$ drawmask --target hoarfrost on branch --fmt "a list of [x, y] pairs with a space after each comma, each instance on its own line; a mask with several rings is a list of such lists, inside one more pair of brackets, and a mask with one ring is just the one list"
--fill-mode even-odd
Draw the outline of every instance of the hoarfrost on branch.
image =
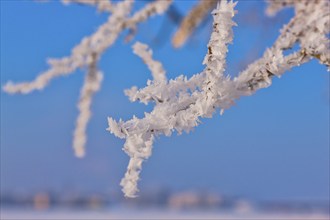
[[[236, 25], [232, 19], [235, 14], [234, 8], [237, 3], [221, 1], [212, 12], [213, 18], [213, 31], [207, 47], [207, 53], [203, 61], [205, 68], [202, 72], [195, 75], [188, 79], [182, 75], [173, 80], [162, 82], [156, 80], [154, 68], [150, 68], [150, 63], [158, 63], [153, 61], [146, 62], [154, 77], [153, 81], [149, 81], [146, 87], [141, 89], [133, 87], [125, 92], [129, 97], [131, 101], [139, 101], [144, 103], [155, 102], [154, 109], [149, 113], [145, 113], [145, 117], [140, 119], [135, 117], [125, 122], [120, 119], [117, 123], [113, 118], [108, 118], [109, 126], [108, 130], [120, 138], [125, 138], [124, 151], [131, 157], [125, 176], [121, 182], [125, 196], [134, 197], [138, 191], [137, 184], [143, 161], [150, 156], [155, 136], [164, 135], [169, 136], [175, 131], [180, 134], [184, 131], [189, 132], [200, 123], [200, 118], [211, 117], [216, 110], [220, 109], [221, 114], [230, 107], [242, 96], [252, 95], [259, 89], [270, 86], [274, 75], [280, 77], [285, 71], [295, 66], [299, 66], [314, 57], [319, 59], [322, 64], [329, 66], [329, 40], [326, 36], [329, 31], [329, 2], [325, 1], [314, 2], [306, 1], [289, 1], [290, 5], [294, 6], [296, 14], [282, 30], [273, 47], [269, 48], [260, 59], [250, 65], [236, 77], [232, 79], [228, 74], [224, 74], [226, 66], [226, 55], [228, 51], [228, 45], [233, 41], [233, 34], [232, 27]], [[135, 52], [144, 59], [141, 54], [146, 53], [147, 46], [137, 42], [133, 47]], [[300, 51], [284, 56], [283, 51], [292, 47], [297, 41], [300, 45]], [[281, 4], [276, 2], [270, 2], [270, 11], [278, 11]], [[140, 53], [136, 52], [137, 47], [141, 49]], [[159, 73], [164, 71], [161, 68]]]
[[59, 76], [71, 74], [78, 69], [86, 69], [87, 75], [84, 84], [82, 88], [78, 105], [79, 112], [74, 133], [73, 145], [76, 156], [81, 157], [85, 156], [85, 146], [87, 138], [86, 132], [87, 124], [90, 118], [90, 108], [92, 100], [92, 96], [99, 90], [103, 78], [101, 72], [97, 70], [97, 64], [99, 59], [106, 50], [113, 45], [119, 36], [124, 30], [136, 28], [136, 25], [146, 20], [153, 15], [164, 13], [171, 3], [171, 0], [158, 0], [147, 4], [141, 9], [130, 16], [132, 6], [135, 1], [129, 0], [125, 0], [114, 4], [107, 0], [63, 0], [64, 4], [72, 2], [90, 5], [94, 5], [101, 11], [105, 11], [110, 13], [108, 20], [97, 29], [95, 33], [87, 37], [83, 38], [79, 44], [73, 48], [70, 56], [57, 59], [49, 59], [48, 61], [50, 68], [46, 71], [40, 74], [36, 79], [31, 82], [26, 82], [15, 84], [9, 82], [3, 87], [4, 91], [12, 94], [17, 93], [27, 94], [35, 90], [41, 90], [48, 85], [51, 80]]
[[[173, 40], [173, 46], [180, 47], [212, 6], [217, 5], [212, 12], [213, 20], [213, 30], [208, 44], [203, 62], [205, 66], [203, 71], [188, 78], [183, 75], [168, 80], [161, 62], [152, 59], [152, 50], [145, 44], [137, 42], [133, 45], [133, 52], [140, 57], [148, 67], [154, 79], [148, 81], [146, 87], [139, 89], [135, 86], [124, 91], [130, 100], [154, 105], [153, 110], [145, 114], [144, 118], [138, 118], [134, 116], [131, 120], [125, 121], [108, 118], [108, 130], [116, 136], [126, 140], [123, 149], [129, 155], [130, 159], [125, 175], [121, 182], [124, 194], [128, 197], [135, 197], [138, 191], [137, 185], [143, 161], [150, 157], [155, 137], [161, 135], [169, 136], [174, 132], [180, 134], [184, 131], [188, 133], [199, 124], [201, 118], [210, 117], [218, 110], [222, 114], [234, 104], [240, 97], [254, 94], [257, 90], [271, 86], [273, 76], [279, 77], [287, 71], [314, 58], [323, 64], [330, 68], [330, 42], [327, 36], [330, 31], [330, 3], [326, 0], [278, 0], [268, 1], [267, 14], [271, 16], [286, 7], [293, 7], [295, 11], [293, 18], [281, 29], [280, 34], [273, 46], [267, 49], [261, 58], [252, 63], [236, 77], [232, 78], [226, 71], [226, 57], [228, 50], [228, 46], [233, 40], [233, 27], [237, 25], [233, 20], [236, 2], [224, 0], [217, 3], [201, 1], [183, 21]], [[70, 56], [59, 59], [49, 59], [50, 69], [39, 75], [34, 81], [15, 84], [9, 82], [2, 88], [9, 93], [27, 93], [44, 88], [55, 77], [72, 73], [79, 68], [86, 69], [86, 75], [84, 84], [82, 88], [78, 105], [79, 113], [74, 134], [73, 143], [75, 154], [79, 157], [85, 156], [86, 128], [91, 115], [90, 108], [93, 95], [100, 89], [103, 76], [97, 65], [104, 51], [113, 45], [121, 32], [127, 29], [131, 32], [126, 38], [131, 39], [137, 30], [137, 25], [152, 16], [158, 14], [163, 14], [169, 7], [172, 1], [158, 0], [148, 3], [141, 9], [130, 15], [134, 1], [126, 0], [116, 3], [105, 0], [64, 0], [63, 3], [77, 3], [95, 6], [99, 11], [109, 13], [108, 21], [99, 27], [95, 33], [88, 37], [83, 38], [79, 45], [74, 47]], [[296, 44], [300, 45], [300, 50], [287, 55], [283, 52], [291, 48]]]

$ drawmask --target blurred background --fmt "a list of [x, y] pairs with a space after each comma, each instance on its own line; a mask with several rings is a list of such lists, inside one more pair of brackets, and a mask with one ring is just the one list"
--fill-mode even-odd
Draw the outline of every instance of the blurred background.
[[[102, 56], [100, 67], [105, 77], [100, 92], [95, 95], [92, 107], [93, 114], [88, 129], [87, 156], [83, 159], [74, 158], [72, 147], [72, 136], [78, 111], [76, 106], [85, 71], [79, 71], [67, 77], [58, 78], [42, 91], [34, 92], [28, 95], [9, 95], [1, 91], [1, 214], [9, 218], [28, 211], [45, 214], [62, 208], [69, 212], [82, 211], [93, 214], [93, 218], [109, 212], [118, 218], [125, 216], [157, 216], [157, 212], [172, 213], [201, 213], [216, 216], [224, 215], [229, 216], [233, 213], [241, 218], [259, 213], [265, 214], [302, 214], [306, 216], [329, 216], [329, 72], [315, 60], [287, 72], [281, 79], [276, 78], [271, 86], [250, 97], [244, 97], [222, 116], [217, 113], [212, 119], [203, 119], [202, 124], [189, 134], [158, 138], [155, 143], [152, 156], [144, 163], [139, 184], [139, 197], [135, 199], [124, 198], [119, 185], [121, 179], [124, 175], [129, 158], [122, 150], [124, 141], [107, 132], [107, 117], [128, 119], [135, 115], [142, 118], [144, 111], [150, 111], [152, 107], [137, 103], [131, 103], [122, 91], [133, 86], [143, 87], [151, 76], [147, 68], [140, 59], [132, 53], [131, 45], [137, 41], [150, 44], [156, 59], [162, 62], [170, 79], [182, 74], [190, 76], [203, 70], [202, 61], [206, 52], [212, 25], [212, 17], [208, 15], [181, 48], [173, 48], [171, 40], [182, 19], [198, 1], [175, 1], [169, 13], [163, 16], [157, 16], [139, 25], [137, 34], [131, 42], [125, 42], [125, 34]], [[8, 1], [1, 1], [1, 87], [9, 80], [16, 82], [29, 81], [48, 68], [46, 58], [57, 58], [69, 55], [72, 47], [79, 43], [82, 38], [94, 32], [96, 28], [107, 20], [107, 14], [97, 12], [94, 7], [76, 4], [64, 5], [59, 2]], [[271, 46], [279, 34], [279, 29], [293, 16], [293, 9], [287, 9], [272, 18], [265, 16], [266, 3], [262, 1], [240, 1], [237, 6], [238, 13], [234, 19], [238, 26], [234, 28], [234, 42], [229, 47], [227, 74], [235, 76], [251, 62], [260, 57], [265, 49]], [[146, 2], [138, 1], [135, 7], [142, 7]]]

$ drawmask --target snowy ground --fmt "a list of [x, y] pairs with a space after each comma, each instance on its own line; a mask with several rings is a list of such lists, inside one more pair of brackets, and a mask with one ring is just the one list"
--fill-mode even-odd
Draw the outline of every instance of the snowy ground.
[[113, 210], [89, 211], [56, 210], [44, 211], [23, 210], [7, 209], [1, 209], [0, 220], [10, 220], [8, 219], [17, 220], [37, 220], [74, 219], [78, 220], [89, 219], [138, 219], [208, 219], [257, 219], [264, 220], [271, 219], [302, 220], [306, 219], [315, 220], [328, 220], [330, 216], [323, 214], [276, 214], [254, 213], [235, 213], [213, 212], [201, 212], [203, 211], [195, 212], [192, 211], [188, 212], [183, 212], [160, 210], [127, 210], [123, 209]]

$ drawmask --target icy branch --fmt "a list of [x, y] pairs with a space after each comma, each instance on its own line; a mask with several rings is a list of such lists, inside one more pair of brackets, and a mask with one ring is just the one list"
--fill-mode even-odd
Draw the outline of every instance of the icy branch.
[[137, 24], [142, 22], [151, 17], [158, 14], [159, 15], [164, 13], [169, 7], [172, 2], [172, 0], [156, 0], [156, 1], [149, 3], [142, 9], [138, 11], [129, 19], [125, 22], [125, 25], [130, 31], [129, 35], [126, 38], [127, 41], [131, 40], [134, 35], [135, 35], [137, 27]]
[[64, 0], [65, 3], [73, 2], [78, 3], [97, 6], [100, 11], [112, 12], [107, 21], [98, 28], [97, 31], [88, 37], [83, 38], [79, 44], [73, 48], [70, 56], [57, 59], [49, 59], [48, 61], [50, 68], [46, 71], [42, 73], [34, 80], [30, 82], [26, 82], [15, 84], [8, 82], [3, 88], [4, 91], [11, 94], [18, 93], [26, 94], [36, 90], [41, 90], [49, 84], [51, 80], [59, 76], [71, 74], [80, 68], [88, 70], [80, 96], [80, 100], [78, 104], [79, 114], [74, 132], [73, 145], [75, 151], [75, 155], [79, 157], [83, 157], [85, 153], [85, 145], [87, 137], [86, 133], [87, 125], [91, 115], [90, 108], [93, 96], [100, 88], [102, 77], [101, 72], [97, 70], [96, 66], [99, 59], [106, 50], [113, 45], [119, 36], [125, 29], [129, 29], [135, 27], [140, 23], [155, 15], [164, 13], [171, 3], [169, 0], [164, 1], [158, 0], [147, 4], [142, 8], [134, 13], [131, 17], [129, 16], [134, 0], [126, 0], [113, 4], [109, 1], [105, 0]]
[[301, 0], [267, 0], [268, 4], [268, 6], [266, 10], [267, 15], [272, 16], [274, 16], [276, 13], [284, 8], [293, 6], [299, 1], [303, 1]]
[[[164, 85], [159, 85], [151, 84], [149, 85], [160, 90], [158, 95], [165, 95], [164, 88], [169, 87], [179, 91], [168, 92], [174, 96], [168, 96], [156, 105], [154, 109], [151, 113], [145, 113], [145, 118], [139, 119], [135, 117], [127, 122], [120, 121], [117, 123], [111, 118], [108, 119], [110, 132], [121, 138], [126, 138], [124, 149], [131, 159], [125, 176], [121, 182], [126, 197], [134, 197], [138, 191], [137, 187], [137, 183], [143, 160], [147, 159], [151, 154], [152, 147], [154, 136], [162, 134], [169, 135], [175, 130], [180, 133], [184, 130], [188, 132], [194, 127], [198, 125], [198, 117], [203, 116], [208, 116], [214, 109], [212, 105], [215, 101], [213, 91], [208, 90], [208, 86], [213, 89], [213, 85], [220, 84], [227, 79], [221, 77], [224, 70], [225, 56], [227, 52], [227, 44], [231, 42], [232, 38], [231, 27], [235, 24], [231, 19], [235, 14], [234, 9], [235, 3], [227, 3], [223, 0], [213, 12], [214, 20], [214, 30], [209, 45], [209, 51], [205, 59], [206, 71], [197, 76], [193, 77], [189, 80], [183, 78], [171, 81]], [[196, 90], [191, 93], [181, 89], [190, 87], [193, 89], [197, 87], [203, 87], [203, 91]], [[216, 82], [212, 82], [212, 85], [208, 85], [208, 81], [212, 78], [217, 78]], [[182, 87], [182, 83], [187, 85]], [[175, 85], [177, 82], [180, 86]]]
[[[250, 65], [234, 79], [224, 74], [226, 61], [227, 48], [233, 37], [232, 28], [235, 24], [232, 19], [235, 13], [234, 9], [235, 3], [222, 1], [212, 13], [214, 21], [213, 30], [206, 55], [203, 62], [207, 66], [202, 72], [193, 76], [189, 79], [183, 76], [178, 77], [165, 83], [155, 83], [148, 80], [147, 87], [140, 89], [134, 87], [126, 93], [132, 101], [140, 101], [146, 104], [151, 101], [155, 103], [154, 109], [149, 113], [145, 113], [145, 117], [140, 119], [135, 117], [125, 122], [121, 120], [117, 123], [113, 118], [108, 118], [109, 126], [108, 130], [119, 138], [125, 138], [124, 151], [131, 157], [125, 176], [121, 182], [125, 196], [130, 197], [135, 197], [138, 191], [137, 184], [143, 161], [147, 159], [151, 154], [153, 143], [155, 136], [164, 135], [169, 136], [175, 131], [180, 134], [184, 131], [188, 132], [198, 125], [201, 118], [212, 116], [216, 110], [220, 109], [221, 113], [232, 106], [236, 100], [243, 96], [251, 95], [259, 89], [270, 86], [273, 76], [280, 76], [285, 72], [308, 61], [312, 58], [318, 58], [322, 64], [329, 65], [329, 39], [325, 38], [329, 31], [329, 20], [325, 18], [329, 15], [329, 2], [325, 1], [288, 1], [287, 5], [295, 7], [295, 16], [282, 30], [280, 35], [272, 47], [268, 49], [261, 58]], [[284, 56], [283, 51], [289, 49], [299, 42], [300, 50]], [[316, 45], [315, 39], [319, 40]]]
[[49, 70], [39, 75], [34, 81], [15, 84], [9, 82], [2, 88], [9, 93], [22, 93], [24, 94], [32, 92], [34, 90], [40, 90], [47, 86], [50, 81], [54, 78], [63, 75], [71, 74], [72, 73], [79, 68], [87, 67], [90, 63], [92, 54], [96, 54], [100, 55], [113, 44], [121, 32], [126, 28], [135, 26], [139, 23], [144, 21], [149, 17], [154, 15], [163, 13], [171, 3], [171, 1], [157, 1], [149, 3], [145, 7], [138, 11], [131, 17], [127, 17], [131, 9], [133, 2], [132, 0], [126, 0], [115, 5], [114, 13], [110, 16], [107, 22], [99, 27], [97, 31], [89, 37], [85, 37], [76, 47], [74, 47], [70, 56], [59, 59], [50, 59], [48, 62], [51, 66]]
[[86, 131], [88, 122], [91, 116], [91, 104], [93, 95], [100, 89], [102, 80], [104, 75], [97, 69], [97, 65], [98, 59], [97, 55], [94, 55], [93, 60], [89, 67], [88, 72], [86, 76], [84, 84], [82, 88], [78, 105], [79, 113], [77, 120], [76, 127], [74, 132], [73, 145], [74, 150], [77, 157], [83, 157], [85, 154], [85, 145], [87, 140], [87, 136]]
[[117, 4], [116, 7], [115, 13], [110, 16], [107, 22], [99, 27], [95, 33], [88, 37], [83, 38], [79, 44], [73, 48], [70, 56], [58, 59], [49, 59], [50, 69], [45, 72], [40, 74], [34, 81], [15, 84], [9, 82], [2, 88], [9, 93], [22, 93], [24, 94], [32, 92], [34, 90], [40, 90], [47, 86], [50, 81], [56, 77], [71, 74], [79, 68], [87, 68], [91, 63], [93, 54], [97, 54], [101, 55], [104, 51], [114, 43], [120, 33], [123, 29], [122, 24], [125, 20], [125, 18], [128, 14], [132, 5], [132, 1], [127, 0]]

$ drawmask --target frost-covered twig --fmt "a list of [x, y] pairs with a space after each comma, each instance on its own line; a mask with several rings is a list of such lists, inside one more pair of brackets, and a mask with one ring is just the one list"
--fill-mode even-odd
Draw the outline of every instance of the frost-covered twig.
[[11, 94], [18, 93], [26, 94], [36, 90], [41, 90], [48, 85], [51, 80], [59, 76], [71, 74], [80, 68], [89, 69], [81, 93], [81, 97], [78, 105], [79, 113], [75, 130], [73, 144], [76, 156], [81, 157], [85, 154], [86, 132], [87, 125], [90, 118], [90, 108], [93, 94], [98, 91], [102, 80], [102, 74], [96, 69], [97, 63], [104, 51], [113, 45], [119, 36], [125, 29], [129, 29], [135, 27], [140, 23], [155, 15], [164, 13], [171, 3], [170, 0], [163, 1], [159, 0], [146, 4], [144, 7], [137, 11], [131, 16], [129, 16], [134, 0], [126, 0], [113, 4], [109, 1], [105, 0], [66, 0], [65, 3], [74, 2], [97, 6], [99, 10], [111, 12], [111, 14], [106, 22], [99, 27], [96, 32], [88, 37], [83, 38], [79, 44], [73, 48], [70, 56], [65, 57], [58, 59], [48, 59], [50, 67], [47, 71], [42, 73], [34, 80], [30, 82], [26, 82], [15, 84], [8, 82], [3, 88], [6, 92]]
[[161, 63], [152, 59], [152, 50], [148, 48], [148, 46], [144, 44], [138, 42], [133, 45], [133, 52], [137, 55], [141, 57], [141, 58], [148, 67], [151, 72], [153, 76], [154, 81], [159, 83], [167, 81], [166, 80], [166, 73]]
[[130, 89], [128, 89], [124, 91], [131, 101], [135, 101], [138, 100], [146, 104], [151, 100], [154, 100], [158, 102], [163, 102], [163, 97], [159, 94], [152, 94], [152, 91], [156, 91], [155, 86], [159, 88], [164, 86], [166, 82], [166, 72], [160, 62], [153, 60], [152, 55], [152, 50], [145, 44], [138, 42], [133, 45], [133, 52], [140, 57], [143, 61], [148, 67], [153, 76], [153, 81], [149, 81], [148, 84], [150, 84], [154, 87], [151, 89], [148, 88], [144, 91], [139, 91], [138, 93], [138, 89], [135, 85]]
[[172, 0], [157, 0], [147, 4], [144, 8], [138, 11], [129, 19], [125, 22], [124, 26], [128, 28], [129, 28], [129, 34], [126, 38], [126, 42], [132, 39], [136, 32], [137, 28], [137, 24], [142, 22], [146, 20], [148, 18], [156, 14], [163, 14], [168, 8], [172, 2]]
[[74, 132], [73, 145], [74, 150], [77, 157], [83, 157], [85, 154], [85, 146], [87, 139], [86, 131], [88, 122], [91, 116], [91, 112], [90, 107], [91, 109], [92, 98], [95, 93], [100, 89], [103, 76], [102, 72], [98, 70], [97, 65], [99, 59], [95, 53], [92, 62], [88, 68], [88, 72], [86, 75], [83, 87], [82, 88], [78, 105], [79, 113], [76, 124], [76, 127]]
[[125, 18], [130, 11], [133, 1], [127, 0], [117, 4], [116, 7], [115, 13], [110, 16], [107, 22], [100, 26], [95, 33], [88, 37], [83, 38], [79, 44], [73, 48], [70, 56], [58, 59], [49, 59], [48, 62], [50, 66], [49, 70], [41, 74], [33, 81], [14, 84], [10, 82], [3, 87], [4, 91], [11, 93], [22, 93], [24, 94], [29, 93], [35, 90], [40, 90], [47, 86], [50, 81], [56, 77], [64, 75], [71, 74], [79, 68], [85, 68], [89, 66], [93, 60], [93, 55], [96, 54], [100, 55], [109, 47], [114, 43], [120, 33], [123, 29], [122, 24]]
[[[162, 84], [149, 80], [146, 87], [139, 90], [134, 87], [126, 93], [132, 101], [140, 101], [144, 103], [155, 102], [154, 109], [149, 113], [145, 113], [145, 117], [140, 119], [135, 117], [125, 122], [120, 119], [118, 123], [113, 118], [108, 118], [109, 126], [108, 130], [120, 138], [125, 138], [124, 150], [131, 157], [125, 176], [121, 182], [125, 196], [134, 197], [138, 191], [137, 184], [143, 161], [151, 155], [152, 147], [155, 136], [162, 135], [170, 136], [174, 130], [180, 134], [184, 131], [188, 132], [198, 125], [200, 118], [211, 117], [217, 109], [221, 109], [221, 113], [232, 106], [236, 100], [243, 96], [251, 95], [259, 89], [270, 86], [273, 76], [280, 76], [285, 72], [293, 67], [298, 66], [308, 61], [313, 57], [310, 51], [319, 55], [321, 63], [328, 64], [327, 58], [329, 54], [328, 40], [324, 35], [329, 33], [328, 20], [323, 18], [328, 15], [329, 1], [317, 1], [313, 2], [303, 1], [293, 2], [296, 12], [294, 18], [283, 28], [282, 32], [272, 48], [267, 49], [263, 57], [253, 63], [237, 77], [232, 80], [229, 76], [224, 75], [227, 46], [232, 40], [232, 32], [231, 27], [236, 24], [232, 21], [235, 3], [223, 1], [212, 13], [214, 19], [213, 30], [206, 55], [203, 62], [206, 66], [205, 70], [189, 79], [182, 76]], [[301, 49], [288, 55], [283, 55], [283, 51], [292, 47], [299, 42]], [[323, 39], [318, 46], [314, 44], [314, 39]]]
[[279, 11], [283, 9], [283, 8], [290, 7], [294, 6], [298, 1], [304, 1], [302, 0], [267, 0], [268, 6], [266, 10], [267, 15], [272, 16], [273, 16]]

